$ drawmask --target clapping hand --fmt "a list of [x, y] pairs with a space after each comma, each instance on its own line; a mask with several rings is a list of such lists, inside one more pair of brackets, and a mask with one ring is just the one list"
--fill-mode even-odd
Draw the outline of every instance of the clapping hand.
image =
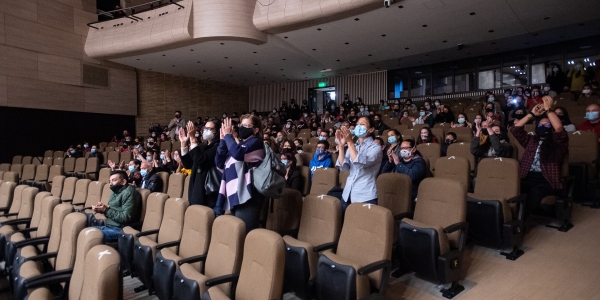
[[533, 107], [532, 112], [535, 116], [539, 117], [540, 116], [545, 112], [543, 104], [537, 104], [537, 105]]
[[192, 143], [196, 144], [197, 142], [197, 138], [195, 137], [196, 129], [196, 128], [193, 122], [189, 121], [186, 126], [187, 128], [188, 136], [187, 136], [190, 141], [190, 143]]
[[553, 99], [549, 96], [545, 96], [541, 99], [543, 100], [543, 104], [544, 108], [546, 111], [551, 109], [554, 105], [555, 104]]
[[342, 129], [346, 127], [341, 127], [340, 129], [336, 131], [335, 136], [337, 140], [338, 144], [338, 146], [343, 148], [345, 146], [346, 142], [344, 136], [342, 132]]
[[110, 160], [108, 160], [108, 165], [111, 169], [112, 170], [114, 171], [115, 169], [115, 163]]
[[221, 128], [221, 136], [222, 140], [227, 134], [232, 134], [233, 130], [231, 118], [225, 118], [223, 121], [223, 125]]

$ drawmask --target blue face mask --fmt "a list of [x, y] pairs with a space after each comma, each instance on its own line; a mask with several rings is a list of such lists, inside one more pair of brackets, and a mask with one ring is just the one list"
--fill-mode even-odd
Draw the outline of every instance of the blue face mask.
[[281, 161], [283, 165], [287, 167], [288, 161], [289, 160], [282, 159]]
[[367, 128], [365, 126], [361, 125], [357, 125], [356, 124], [355, 129], [351, 130], [351, 133], [358, 137], [358, 138], [362, 138], [366, 136], [367, 132]]
[[392, 144], [395, 143], [396, 143], [397, 139], [395, 136], [392, 136], [388, 137], [388, 143]]
[[318, 136], [318, 140], [322, 141], [326, 140], [326, 137], [324, 137], [320, 136], [319, 138]]
[[425, 116], [425, 112], [421, 112], [418, 114], [422, 117]]
[[324, 152], [324, 150], [318, 149], [315, 151], [315, 155], [318, 156], [322, 155]]
[[492, 102], [496, 99], [493, 97], [492, 97], [488, 98], [489, 103], [490, 102]]
[[163, 154], [161, 154], [160, 157], [161, 160], [164, 160], [165, 159], [165, 155]]
[[153, 157], [150, 156], [146, 157], [146, 160], [149, 162], [153, 161], [152, 160], [152, 158]]
[[133, 173], [135, 171], [135, 167], [133, 166], [129, 166], [129, 168], [128, 168], [131, 173]]
[[144, 177], [148, 174], [147, 170], [143, 169], [141, 169], [140, 172], [141, 176]]
[[465, 118], [458, 118], [458, 123], [462, 124], [463, 123], [465, 122]]
[[70, 153], [73, 154], [75, 153], [75, 150], [71, 150]]
[[96, 153], [96, 149], [91, 149], [91, 153]]
[[586, 112], [586, 114], [585, 118], [588, 120], [592, 121], [598, 119], [599, 115], [599, 112]]

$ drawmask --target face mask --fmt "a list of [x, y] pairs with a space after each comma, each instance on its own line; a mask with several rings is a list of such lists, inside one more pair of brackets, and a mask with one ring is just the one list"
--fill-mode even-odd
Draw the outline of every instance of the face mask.
[[355, 102], [358, 103], [359, 103], [359, 99], [356, 99]]
[[358, 137], [358, 138], [362, 138], [366, 136], [367, 134], [367, 129], [365, 126], [361, 125], [356, 125], [355, 129], [351, 130], [351, 133]]
[[174, 160], [178, 160], [179, 158], [180, 157], [176, 155], [174, 156], [173, 157]]
[[96, 153], [96, 149], [91, 149], [91, 153]]
[[225, 114], [222, 115], [223, 118], [227, 118], [227, 115]]
[[447, 139], [446, 138], [445, 143], [449, 145], [450, 143], [451, 145], [453, 141], [449, 139]]
[[87, 148], [90, 146], [88, 144], [83, 144], [85, 145], [82, 147]]
[[494, 97], [490, 97], [489, 99], [488, 97], [488, 102], [492, 102], [496, 99]]
[[370, 109], [367, 107], [366, 106], [365, 111], [368, 111]]
[[554, 72], [558, 72], [559, 69], [556, 67], [552, 69]]
[[581, 65], [576, 65], [576, 68], [577, 70], [581, 69]]
[[360, 110], [362, 113], [365, 109], [364, 108], [360, 108]]
[[144, 169], [141, 169], [140, 172], [141, 176], [144, 177], [148, 174], [148, 171]]
[[404, 114], [403, 117], [408, 117], [408, 114]]
[[541, 138], [547, 138], [551, 136], [552, 132], [551, 128], [550, 128], [543, 126], [539, 126], [537, 127], [536, 128], [536, 135], [540, 137]]
[[582, 93], [587, 94], [589, 94], [591, 91], [588, 89], [586, 89], [582, 91]]
[[591, 121], [596, 120], [597, 120], [599, 116], [599, 112], [586, 112], [586, 116], [585, 117], [586, 119]]
[[480, 121], [480, 119], [476, 119], [475, 118], [474, 123], [479, 123]]
[[254, 134], [254, 129], [252, 128], [248, 128], [241, 126], [243, 127], [239, 127], [239, 138], [243, 140], [247, 139], [249, 137]]
[[411, 152], [413, 151], [410, 150], [402, 149], [400, 152], [401, 157], [404, 158], [410, 158], [412, 154]]
[[335, 108], [335, 106], [331, 106], [331, 109], [334, 110]]
[[199, 133], [195, 133], [195, 137], [197, 138], [201, 135]]
[[214, 137], [214, 133], [210, 130], [204, 130], [204, 131], [202, 135], [203, 139], [206, 140], [212, 140]]
[[422, 117], [425, 116], [425, 112], [421, 112], [418, 114]]
[[281, 137], [276, 137], [276, 139], [274, 139], [278, 142], [281, 142], [283, 138]]
[[428, 111], [430, 109], [430, 105], [425, 105], [425, 107]]
[[388, 137], [388, 142], [389, 144], [393, 144], [396, 143], [397, 139], [395, 136], [392, 136]]
[[154, 133], [152, 133], [152, 137], [155, 137], [157, 135]]
[[110, 188], [114, 193], [118, 192], [123, 186], [124, 185], [118, 184], [114, 184], [116, 185], [111, 185]]
[[507, 97], [511, 95], [509, 93], [505, 93], [504, 96]]
[[152, 162], [152, 157], [151, 156], [147, 156], [146, 159], [148, 162]]
[[538, 97], [539, 96], [539, 92], [535, 92], [533, 93], [534, 97]]
[[422, 140], [427, 140], [428, 138], [428, 134], [422, 134], [420, 135]]
[[180, 117], [180, 115], [175, 115], [175, 118], [179, 119]]
[[458, 118], [458, 123], [462, 124], [463, 123], [465, 122], [465, 118]]
[[129, 166], [128, 168], [131, 173], [133, 173], [135, 171], [135, 167], [133, 166]]
[[283, 159], [281, 161], [283, 165], [287, 167], [288, 161], [289, 160]]
[[274, 110], [271, 112], [275, 113], [278, 111]]
[[165, 155], [163, 154], [161, 154], [160, 157], [161, 160], [164, 160], [165, 159]]
[[531, 94], [529, 93], [524, 94], [528, 97], [531, 97]]
[[152, 142], [148, 142], [147, 145], [151, 147], [154, 143]]
[[325, 150], [319, 149], [318, 148], [315, 152], [315, 155], [318, 156], [323, 155], [324, 151]]
[[70, 153], [73, 154], [75, 153], [75, 150], [70, 150]]
[[324, 137], [320, 136], [319, 138], [318, 136], [318, 140], [322, 141], [326, 140], [326, 137]]
[[486, 108], [485, 110], [487, 114], [487, 112], [491, 112], [494, 110], [490, 108]]
[[290, 129], [289, 128], [292, 126], [290, 124], [286, 124], [286, 128]]
[[544, 91], [548, 92], [549, 90], [550, 92], [550, 87], [544, 87]]
[[435, 105], [436, 107], [440, 105], [440, 103], [439, 102], [435, 102]]

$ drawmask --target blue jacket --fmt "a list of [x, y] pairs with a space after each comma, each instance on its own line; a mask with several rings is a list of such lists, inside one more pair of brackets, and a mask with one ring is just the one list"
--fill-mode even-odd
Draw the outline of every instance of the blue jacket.
[[313, 159], [311, 160], [309, 164], [310, 170], [310, 179], [312, 180], [314, 173], [317, 168], [329, 168], [332, 166], [331, 153], [327, 152], [325, 152], [325, 153], [321, 159], [320, 160], [315, 152]]
[[415, 154], [414, 158], [410, 162], [405, 162], [402, 158], [398, 164], [387, 162], [384, 167], [382, 173], [387, 173], [392, 172], [406, 174], [411, 178], [412, 182], [412, 194], [413, 200], [416, 198], [420, 182], [425, 178], [426, 174], [426, 162], [419, 154]]

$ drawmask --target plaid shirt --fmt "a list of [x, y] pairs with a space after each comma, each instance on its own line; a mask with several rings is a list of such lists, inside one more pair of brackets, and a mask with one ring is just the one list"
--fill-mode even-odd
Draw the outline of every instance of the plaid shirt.
[[[556, 144], [556, 154], [551, 162], [540, 162], [542, 174], [545, 178], [555, 190], [562, 190], [562, 185], [560, 178], [561, 173], [560, 170], [563, 159], [568, 149], [568, 133], [563, 129], [562, 131], [553, 133], [553, 138]], [[520, 163], [520, 169], [519, 174], [521, 179], [526, 177], [529, 172], [534, 159], [535, 154], [539, 145], [539, 137], [535, 135], [528, 135], [523, 126], [519, 127], [515, 126], [510, 129], [516, 140], [524, 147], [524, 153]]]

